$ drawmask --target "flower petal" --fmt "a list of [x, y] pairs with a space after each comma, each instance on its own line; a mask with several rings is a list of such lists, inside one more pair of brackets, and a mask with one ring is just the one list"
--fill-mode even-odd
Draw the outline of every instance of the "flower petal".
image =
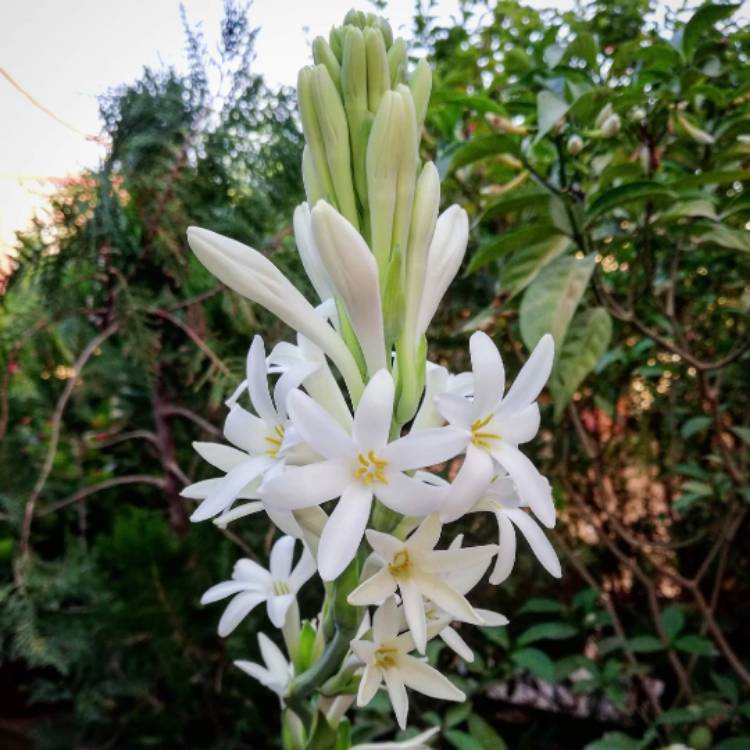
[[330, 278], [320, 257], [313, 235], [309, 205], [305, 202], [297, 206], [294, 212], [293, 219], [294, 233], [298, 251], [304, 268], [320, 300], [324, 301], [334, 297], [333, 286]]
[[390, 509], [407, 516], [425, 516], [438, 510], [444, 501], [445, 493], [445, 488], [424, 483], [398, 472], [391, 472], [388, 476], [388, 484], [375, 483], [373, 489], [378, 499]]
[[464, 596], [458, 593], [437, 576], [420, 570], [413, 571], [413, 577], [422, 594], [427, 597], [438, 606], [461, 621], [477, 624], [481, 624], [481, 620]]
[[474, 506], [491, 483], [493, 472], [493, 461], [489, 454], [475, 446], [470, 444], [467, 450], [466, 457], [462, 466], [446, 493], [444, 504], [441, 510], [441, 517], [444, 522], [451, 522], [460, 518]]
[[473, 402], [462, 396], [451, 393], [444, 393], [436, 396], [434, 401], [439, 412], [451, 425], [467, 431], [466, 441], [468, 442], [471, 438], [470, 427], [474, 420], [478, 418], [478, 413]]
[[347, 599], [348, 603], [354, 606], [366, 606], [379, 604], [396, 592], [396, 582], [386, 566], [380, 569], [379, 571], [356, 587], [349, 595]]
[[291, 574], [288, 581], [291, 590], [295, 593], [314, 575], [317, 569], [316, 563], [314, 558], [307, 546], [303, 544], [303, 552], [301, 557]]
[[400, 618], [397, 608], [395, 598], [391, 597], [382, 604], [376, 609], [373, 619], [373, 643], [380, 644], [394, 640], [398, 634]]
[[289, 394], [287, 405], [291, 420], [303, 440], [326, 458], [354, 458], [356, 451], [354, 443], [351, 438], [340, 425], [326, 410], [305, 394], [299, 391], [294, 391]]
[[409, 548], [422, 552], [430, 551], [434, 549], [438, 542], [442, 531], [442, 524], [437, 514], [431, 514], [422, 521], [420, 525], [408, 538], [407, 543]]
[[483, 620], [485, 626], [490, 626], [494, 627], [507, 625], [509, 621], [507, 617], [499, 613], [481, 608], [475, 608], [475, 610]]
[[513, 383], [501, 405], [501, 410], [505, 413], [510, 414], [521, 410], [535, 401], [548, 379], [550, 375], [554, 359], [554, 338], [549, 334], [545, 334], [539, 341]]
[[259, 682], [264, 686], [277, 692], [277, 684], [272, 674], [267, 669], [256, 663], [244, 660], [235, 660], [234, 665]]
[[252, 414], [235, 402], [231, 407], [225, 421], [223, 431], [225, 438], [235, 445], [252, 455], [264, 454], [268, 446], [264, 439], [268, 432], [268, 428], [263, 420]]
[[431, 573], [447, 573], [488, 563], [497, 551], [497, 545], [484, 545], [457, 549], [434, 550], [424, 555], [421, 562], [422, 568]]
[[289, 393], [300, 386], [311, 374], [321, 367], [321, 364], [317, 362], [306, 362], [295, 367], [283, 373], [278, 379], [274, 388], [274, 401], [279, 416], [282, 420], [286, 420], [287, 416], [287, 411], [286, 404]]
[[502, 409], [486, 428], [487, 430], [501, 435], [502, 439], [507, 441], [514, 445], [522, 444], [530, 441], [536, 436], [540, 425], [540, 414], [538, 404], [534, 403], [519, 411], [505, 415]]
[[247, 592], [238, 594], [231, 600], [220, 619], [218, 627], [218, 633], [220, 637], [226, 637], [233, 632], [240, 623], [258, 604], [266, 600], [266, 593]]
[[402, 599], [405, 618], [410, 631], [413, 637], [415, 646], [420, 653], [424, 655], [427, 639], [427, 627], [424, 602], [420, 591], [414, 580], [408, 578], [399, 582], [399, 587]]
[[205, 442], [196, 441], [192, 443], [194, 450], [207, 462], [216, 468], [222, 471], [227, 472], [234, 468], [248, 459], [247, 453], [232, 447], [217, 443]]
[[360, 450], [365, 452], [371, 450], [379, 451], [387, 444], [391, 423], [395, 388], [393, 378], [387, 370], [381, 369], [372, 378], [365, 388], [361, 399], [355, 411], [353, 427], [353, 438]]
[[425, 389], [422, 403], [413, 421], [411, 431], [434, 428], [442, 425], [445, 420], [438, 410], [434, 398], [447, 390], [449, 376], [447, 368], [427, 362]]
[[368, 704], [375, 695], [382, 682], [382, 673], [373, 665], [367, 664], [361, 677], [357, 695], [357, 705], [362, 707]]
[[415, 657], [407, 655], [401, 655], [398, 660], [398, 671], [405, 684], [414, 690], [433, 698], [454, 701], [463, 701], [466, 697], [463, 692], [454, 685], [438, 671]]
[[505, 374], [504, 367], [500, 353], [490, 337], [482, 331], [478, 331], [470, 337], [470, 350], [474, 383], [474, 403], [478, 416], [483, 417], [494, 412], [503, 395], [505, 384]]
[[291, 572], [295, 543], [295, 539], [291, 536], [286, 535], [279, 538], [274, 544], [271, 551], [270, 560], [270, 572], [274, 579], [278, 581], [286, 581], [289, 577]]
[[243, 581], [230, 580], [219, 583], [209, 588], [202, 596], [200, 601], [201, 605], [209, 604], [254, 587]]
[[366, 527], [372, 503], [372, 490], [365, 485], [358, 482], [347, 485], [326, 524], [322, 534], [318, 551], [318, 567], [321, 578], [325, 581], [333, 580], [339, 576], [355, 556]]
[[498, 511], [496, 514], [499, 532], [499, 549], [496, 561], [495, 567], [489, 579], [491, 584], [497, 585], [505, 581], [509, 576], [512, 571], [515, 562], [516, 550], [516, 536], [514, 528], [505, 511]]
[[524, 510], [504, 510], [505, 515], [518, 527], [530, 546], [534, 554], [541, 564], [553, 577], [560, 578], [562, 574], [560, 563], [556, 552], [540, 527]]
[[268, 385], [268, 376], [266, 362], [265, 348], [261, 337], [257, 334], [254, 338], [247, 356], [246, 373], [250, 398], [253, 407], [260, 418], [269, 425], [275, 424], [280, 420], [271, 398]]
[[352, 481], [352, 474], [348, 465], [342, 461], [328, 460], [304, 466], [288, 468], [284, 473], [265, 482], [262, 489], [263, 498], [268, 505], [281, 510], [294, 510], [316, 505], [339, 496]]
[[474, 658], [473, 651], [454, 628], [449, 626], [440, 631], [439, 636], [449, 647], [465, 661], [469, 663], [473, 662]]
[[277, 679], [288, 679], [289, 671], [289, 664], [281, 650], [270, 638], [263, 633], [258, 633], [258, 642], [263, 660], [268, 668], [270, 673]]
[[271, 596], [267, 601], [267, 610], [270, 621], [277, 628], [283, 628], [286, 618], [287, 612], [295, 599], [294, 594], [285, 594], [280, 596]]
[[270, 590], [273, 580], [269, 571], [264, 568], [257, 562], [248, 558], [241, 558], [235, 563], [232, 574], [233, 580], [243, 581], [247, 583], [266, 590]]
[[406, 727], [409, 707], [408, 699], [405, 687], [400, 675], [400, 670], [390, 669], [385, 669], [383, 675], [387, 690], [399, 726], [403, 731]]
[[371, 529], [367, 529], [366, 534], [367, 540], [373, 550], [384, 562], [388, 562], [392, 560], [396, 553], [403, 549], [404, 543], [399, 539], [388, 534]]
[[213, 523], [218, 527], [224, 529], [230, 523], [241, 518], [251, 515], [264, 510], [263, 502], [258, 501], [251, 501], [253, 502], [244, 503], [235, 507], [225, 511], [213, 519]]
[[429, 429], [419, 430], [396, 440], [388, 445], [379, 455], [388, 460], [392, 469], [401, 471], [430, 466], [442, 463], [462, 453], [466, 445], [466, 436], [463, 430], [459, 430], [449, 427], [439, 427]]

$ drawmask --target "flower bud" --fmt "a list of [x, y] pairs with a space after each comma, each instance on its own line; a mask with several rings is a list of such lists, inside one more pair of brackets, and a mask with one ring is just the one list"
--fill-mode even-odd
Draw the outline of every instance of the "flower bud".
[[677, 116], [678, 122], [684, 132], [695, 142], [704, 145], [711, 145], [715, 143], [715, 139], [712, 135], [692, 124], [684, 115], [681, 114]]
[[614, 112], [614, 110], [611, 103], [607, 103], [602, 109], [597, 116], [595, 122], [595, 126], [597, 129], [601, 129], [604, 123]]
[[302, 174], [305, 193], [308, 201], [312, 206], [318, 201], [326, 197], [318, 176], [315, 170], [315, 167], [310, 146], [306, 144], [303, 149], [302, 162]]
[[328, 71], [337, 89], [341, 91], [341, 71], [339, 62], [331, 48], [324, 38], [319, 36], [314, 41], [312, 46], [314, 62], [318, 65], [324, 65]]
[[579, 135], [575, 134], [568, 139], [566, 146], [567, 152], [572, 156], [576, 156], [582, 151], [584, 147], [584, 143], [582, 138]]
[[621, 127], [621, 122], [620, 117], [616, 114], [612, 114], [601, 124], [601, 133], [604, 138], [612, 138], [619, 134]]
[[397, 186], [397, 192], [394, 216], [391, 249], [392, 254], [406, 254], [412, 212], [418, 165], [418, 147], [419, 135], [414, 102], [409, 87], [400, 84], [397, 91], [403, 102], [403, 127], [400, 135], [401, 141], [401, 156]]
[[368, 109], [367, 80], [367, 60], [364, 33], [358, 28], [349, 25], [344, 32], [342, 58], [342, 92], [345, 108], [349, 123], [355, 184], [361, 203], [366, 206], [367, 198], [366, 159], [367, 145], [372, 117]]
[[342, 59], [343, 41], [343, 27], [332, 27], [329, 36], [329, 46], [340, 63]]
[[418, 132], [420, 135], [423, 126], [427, 111], [431, 92], [432, 80], [432, 72], [426, 60], [422, 59], [418, 62], [409, 84], [414, 102]]
[[375, 113], [386, 90], [390, 90], [390, 72], [384, 40], [381, 32], [373, 28], [367, 28], [364, 32], [367, 62], [367, 95], [369, 112]]
[[388, 61], [390, 72], [391, 87], [394, 88], [400, 83], [404, 83], [407, 63], [407, 52], [405, 39], [398, 37], [388, 51]]
[[632, 122], [639, 123], [647, 118], [647, 113], [645, 109], [641, 107], [634, 107], [630, 112], [630, 118]]

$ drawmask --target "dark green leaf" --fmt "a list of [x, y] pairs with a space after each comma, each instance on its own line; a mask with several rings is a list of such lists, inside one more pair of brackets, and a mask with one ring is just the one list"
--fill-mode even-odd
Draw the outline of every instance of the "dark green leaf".
[[477, 714], [470, 714], [468, 721], [469, 730], [472, 737], [478, 741], [483, 750], [507, 750], [507, 746], [505, 742], [502, 738], [490, 724]]
[[443, 153], [437, 163], [439, 174], [443, 177], [462, 167], [490, 156], [502, 153], [518, 154], [518, 145], [517, 140], [505, 134], [493, 134], [493, 135], [478, 137], [455, 144]]
[[683, 629], [685, 619], [684, 614], [680, 607], [676, 605], [670, 605], [661, 612], [660, 619], [662, 627], [670, 640], [673, 640]]
[[509, 291], [511, 298], [525, 289], [537, 276], [541, 270], [558, 257], [568, 251], [573, 245], [569, 238], [561, 235], [555, 235], [542, 242], [524, 247], [516, 251], [502, 269], [500, 280], [502, 288]]
[[552, 129], [555, 125], [567, 112], [570, 105], [553, 94], [551, 91], [544, 90], [537, 93], [537, 133], [534, 141], [538, 141]]
[[637, 201], [662, 201], [677, 198], [676, 193], [663, 184], [653, 181], [644, 180], [628, 183], [606, 190], [593, 196], [586, 209], [587, 223], [590, 223], [601, 215], [615, 209], [619, 209], [628, 204]]
[[716, 650], [712, 642], [708, 638], [698, 635], [687, 635], [677, 639], [674, 646], [679, 650], [688, 653], [699, 655], [712, 656], [716, 654]]
[[548, 623], [541, 623], [528, 628], [518, 639], [518, 644], [522, 646], [526, 646], [537, 641], [546, 639], [557, 640], [567, 639], [576, 635], [578, 631], [574, 626], [561, 622], [550, 622]]
[[606, 734], [600, 739], [585, 746], [584, 750], [638, 750], [642, 747], [639, 741], [631, 737], [620, 732], [611, 732]]
[[628, 640], [627, 644], [630, 651], [637, 653], [650, 653], [664, 650], [662, 642], [656, 637], [648, 635], [644, 635], [642, 636], [637, 636]]
[[452, 729], [445, 732], [443, 735], [448, 742], [457, 750], [483, 750], [483, 748], [479, 741], [479, 740], [464, 732]]
[[691, 61], [699, 43], [716, 23], [731, 16], [740, 5], [739, 4], [723, 5], [709, 3], [698, 9], [685, 26], [682, 36], [682, 50], [687, 60]]
[[744, 230], [738, 230], [728, 227], [723, 224], [716, 224], [707, 231], [702, 232], [700, 235], [701, 242], [711, 242], [726, 248], [738, 250], [743, 252], [750, 253], [750, 233]]
[[475, 252], [471, 259], [466, 273], [472, 273], [493, 260], [530, 245], [561, 237], [558, 230], [551, 225], [543, 224], [530, 224], [532, 225], [518, 227], [504, 232], [494, 239], [482, 244]]
[[543, 613], [562, 612], [564, 608], [563, 604], [557, 600], [542, 598], [530, 598], [519, 611], [519, 614], [526, 613]]
[[681, 435], [684, 439], [688, 439], [695, 434], [704, 430], [711, 424], [711, 419], [706, 416], [696, 416], [686, 421], [682, 426], [680, 430]]
[[554, 681], [555, 677], [555, 667], [553, 662], [543, 651], [533, 648], [524, 648], [513, 653], [511, 656], [512, 661], [519, 667], [524, 670], [528, 671], [540, 678], [550, 682]]

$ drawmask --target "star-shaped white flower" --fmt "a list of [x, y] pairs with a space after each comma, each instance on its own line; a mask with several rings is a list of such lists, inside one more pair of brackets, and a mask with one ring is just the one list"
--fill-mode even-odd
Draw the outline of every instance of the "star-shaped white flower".
[[292, 423], [302, 440], [326, 460], [304, 466], [288, 468], [279, 476], [264, 482], [263, 497], [270, 507], [286, 510], [308, 507], [341, 497], [322, 532], [318, 554], [318, 567], [323, 580], [334, 580], [354, 558], [369, 518], [373, 496], [389, 508], [404, 515], [423, 516], [435, 511], [444, 501], [444, 491], [406, 475], [405, 471], [442, 462], [457, 455], [464, 438], [454, 430], [443, 428], [418, 431], [389, 442], [394, 399], [394, 382], [388, 371], [380, 370], [369, 382], [356, 409], [350, 434], [311, 398], [298, 390], [289, 394], [288, 407]]
[[[220, 525], [263, 508], [262, 503], [257, 501], [229, 510], [236, 500], [258, 498], [257, 488], [263, 475], [286, 460], [304, 460], [315, 456], [294, 456], [295, 447], [284, 440], [288, 419], [285, 406], [287, 394], [299, 385], [315, 367], [314, 362], [281, 374], [276, 383], [272, 400], [268, 385], [268, 374], [262, 338], [255, 336], [247, 357], [247, 377], [227, 402], [230, 409], [224, 425], [224, 435], [235, 447], [214, 443], [194, 443], [194, 448], [210, 464], [226, 472], [225, 476], [196, 483], [185, 488], [181, 494], [186, 497], [203, 500], [190, 517], [194, 521], [202, 521], [226, 512], [231, 514], [230, 518], [220, 521]], [[256, 414], [250, 413], [236, 401], [246, 388]], [[279, 520], [281, 529], [292, 533], [296, 530], [293, 518], [288, 514]]]
[[499, 465], [507, 472], [514, 484], [523, 503], [529, 506], [543, 524], [551, 528], [555, 521], [555, 509], [549, 484], [517, 446], [533, 439], [539, 429], [540, 415], [536, 399], [551, 373], [554, 355], [554, 341], [550, 335], [543, 335], [508, 392], [504, 396], [505, 376], [501, 356], [489, 336], [478, 331], [469, 339], [474, 382], [473, 397], [469, 399], [453, 394], [443, 394], [436, 397], [437, 407], [450, 425], [464, 436], [466, 455], [464, 463], [448, 493], [441, 515], [444, 521], [454, 520], [468, 511], [489, 485]]
[[367, 540], [384, 564], [377, 573], [359, 585], [348, 597], [349, 603], [356, 606], [378, 604], [394, 594], [398, 588], [403, 604], [405, 618], [418, 652], [424, 653], [427, 640], [427, 624], [425, 600], [430, 600], [456, 620], [482, 625], [483, 620], [462, 594], [451, 585], [446, 574], [483, 564], [485, 569], [497, 550], [495, 545], [468, 548], [434, 549], [440, 537], [442, 525], [436, 513], [424, 520], [405, 542], [393, 536], [372, 530], [366, 532]]
[[465, 695], [437, 670], [409, 654], [415, 647], [410, 633], [399, 634], [399, 616], [395, 601], [392, 596], [376, 610], [373, 620], [372, 640], [352, 640], [351, 648], [365, 666], [360, 682], [357, 698], [357, 706], [365, 706], [371, 701], [381, 684], [385, 683], [399, 726], [405, 729], [408, 712], [407, 687], [434, 698], [459, 702], [465, 700]]
[[219, 621], [218, 632], [221, 637], [227, 637], [258, 604], [266, 602], [268, 617], [276, 628], [284, 627], [288, 611], [296, 601], [296, 595], [301, 587], [315, 572], [315, 561], [305, 546], [298, 564], [292, 569], [295, 540], [292, 536], [282, 536], [274, 545], [271, 552], [270, 572], [252, 560], [244, 558], [236, 561], [231, 580], [217, 584], [206, 591], [201, 599], [203, 605], [233, 596]]
[[241, 660], [233, 661], [236, 666], [282, 698], [286, 692], [293, 675], [293, 668], [277, 645], [263, 633], [258, 633], [258, 642], [265, 667], [251, 661]]

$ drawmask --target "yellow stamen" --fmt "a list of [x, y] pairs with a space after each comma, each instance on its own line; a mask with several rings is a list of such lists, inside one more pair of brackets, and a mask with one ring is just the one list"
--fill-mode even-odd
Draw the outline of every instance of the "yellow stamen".
[[388, 462], [377, 457], [371, 449], [366, 455], [362, 453], [358, 454], [358, 460], [359, 466], [355, 472], [355, 478], [360, 479], [369, 486], [376, 482], [387, 484], [388, 482], [385, 472]]
[[381, 670], [395, 667], [398, 654], [398, 650], [395, 648], [387, 646], [382, 646], [375, 651], [375, 666]]
[[274, 434], [265, 437], [265, 442], [269, 444], [270, 447], [266, 450], [266, 454], [272, 458], [276, 457], [281, 447], [284, 436], [284, 430], [283, 426], [277, 424], [274, 429]]
[[272, 591], [274, 595], [279, 596], [285, 595], [290, 593], [289, 587], [286, 581], [274, 581], [272, 585]]
[[388, 567], [389, 571], [393, 577], [398, 579], [408, 577], [411, 567], [411, 563], [408, 551], [406, 549], [402, 549], [395, 554], [392, 561]]
[[471, 428], [472, 436], [471, 443], [477, 447], [489, 451], [491, 448], [491, 442], [495, 440], [501, 440], [500, 434], [482, 430], [491, 420], [493, 415], [490, 415], [483, 419], [478, 419], [472, 423]]

